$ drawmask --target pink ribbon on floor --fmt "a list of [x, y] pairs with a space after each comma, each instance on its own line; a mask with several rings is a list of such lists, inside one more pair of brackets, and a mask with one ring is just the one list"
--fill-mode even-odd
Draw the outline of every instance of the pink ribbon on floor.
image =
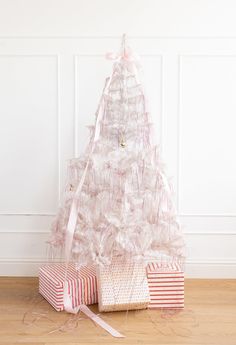
[[102, 319], [97, 315], [92, 312], [86, 305], [81, 305], [81, 306], [80, 310], [87, 316], [101, 327], [104, 329], [113, 336], [119, 338], [124, 338], [124, 335], [123, 335], [116, 330], [108, 324]]
[[66, 311], [73, 314], [77, 314], [79, 311], [84, 313], [87, 317], [93, 321], [110, 334], [114, 337], [119, 338], [123, 338], [124, 336], [112, 327], [107, 323], [100, 317], [89, 309], [85, 304], [82, 304], [77, 307], [73, 307], [72, 304], [72, 297], [68, 292], [68, 282], [66, 281], [64, 285], [64, 294], [63, 299], [64, 303], [64, 307]]

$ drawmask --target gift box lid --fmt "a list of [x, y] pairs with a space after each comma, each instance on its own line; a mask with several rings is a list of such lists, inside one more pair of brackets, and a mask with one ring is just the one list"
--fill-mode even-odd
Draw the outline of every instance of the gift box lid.
[[[62, 288], [64, 284], [65, 280], [66, 267], [65, 263], [48, 263], [50, 264], [45, 264], [40, 267], [39, 272], [39, 276], [41, 275], [45, 275], [51, 282], [59, 288], [61, 287]], [[82, 280], [96, 280], [96, 270], [94, 266], [86, 267], [82, 267], [79, 269], [77, 269], [77, 265], [73, 263], [71, 263], [68, 267], [66, 281], [71, 282], [79, 279]]]
[[153, 273], [154, 274], [160, 274], [164, 273], [166, 274], [170, 274], [174, 275], [175, 274], [179, 274], [183, 275], [184, 273], [181, 267], [178, 263], [160, 262], [151, 262], [153, 263], [149, 263], [147, 267], [147, 271], [148, 275]]

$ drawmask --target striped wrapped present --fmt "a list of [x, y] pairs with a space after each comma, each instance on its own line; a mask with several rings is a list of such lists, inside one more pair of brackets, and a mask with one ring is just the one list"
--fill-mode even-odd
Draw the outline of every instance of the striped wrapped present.
[[161, 263], [150, 263], [147, 268], [147, 275], [150, 294], [150, 303], [148, 308], [152, 309], [159, 308], [184, 308], [184, 273], [181, 269], [179, 265], [174, 263], [173, 264], [160, 262]]
[[[75, 307], [83, 303], [88, 305], [92, 304], [97, 303], [97, 290], [96, 271], [95, 267], [84, 267], [77, 271], [75, 264], [70, 264], [67, 274], [68, 289], [69, 295], [72, 290], [72, 306]], [[57, 311], [61, 311], [64, 309], [63, 300], [63, 294], [65, 279], [65, 264], [61, 263], [50, 264], [41, 265], [39, 272], [39, 292]]]

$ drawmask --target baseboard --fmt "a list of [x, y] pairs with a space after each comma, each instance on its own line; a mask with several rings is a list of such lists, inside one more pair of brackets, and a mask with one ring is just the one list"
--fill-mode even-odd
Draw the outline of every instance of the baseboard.
[[8, 260], [10, 259], [4, 260], [6, 259], [0, 259], [0, 276], [24, 276], [31, 277], [38, 276], [39, 267], [44, 263], [42, 259], [39, 260], [35, 259], [17, 259], [19, 260], [13, 259]]
[[194, 261], [193, 260], [186, 262], [186, 275], [185, 273], [186, 278], [206, 278], [213, 279], [236, 279], [236, 260], [209, 260], [201, 261], [203, 260], [198, 260]]
[[[236, 260], [198, 260], [190, 260], [186, 262], [186, 278], [221, 278], [236, 279]], [[41, 259], [27, 259], [0, 259], [0, 276], [38, 276], [38, 272], [39, 266], [46, 262]]]

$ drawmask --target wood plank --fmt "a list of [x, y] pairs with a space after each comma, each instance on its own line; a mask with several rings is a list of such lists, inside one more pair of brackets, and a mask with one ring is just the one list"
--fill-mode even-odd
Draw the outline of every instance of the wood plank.
[[[38, 293], [38, 278], [32, 278], [0, 277], [0, 344], [43, 345], [55, 344], [59, 345], [90, 344], [127, 344], [164, 345], [168, 344], [175, 345], [191, 344], [196, 345], [236, 345], [236, 329], [235, 325], [236, 315], [236, 280], [208, 280], [186, 279], [185, 286], [185, 309], [177, 312], [158, 310], [149, 310], [109, 313], [102, 313], [103, 318], [127, 337], [123, 339], [115, 339], [94, 324], [83, 315], [70, 315], [63, 312], [56, 312]], [[93, 311], [97, 311], [97, 305], [91, 307]]]

